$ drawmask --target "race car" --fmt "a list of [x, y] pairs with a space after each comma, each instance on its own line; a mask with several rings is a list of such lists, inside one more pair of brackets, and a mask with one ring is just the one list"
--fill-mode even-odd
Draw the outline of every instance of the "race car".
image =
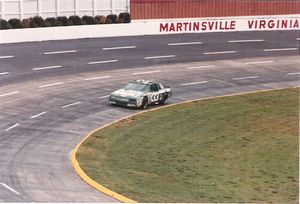
[[148, 105], [157, 103], [162, 105], [166, 103], [168, 99], [172, 96], [171, 88], [160, 83], [152, 81], [142, 80], [132, 80], [123, 88], [115, 91], [110, 95], [109, 100], [109, 104], [116, 105], [128, 107], [135, 107], [145, 109], [149, 106]]

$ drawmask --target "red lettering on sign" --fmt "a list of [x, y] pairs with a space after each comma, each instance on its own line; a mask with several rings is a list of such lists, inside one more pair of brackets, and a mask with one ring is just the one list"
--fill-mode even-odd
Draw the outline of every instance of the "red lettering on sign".
[[265, 28], [266, 24], [266, 21], [265, 20], [261, 20], [260, 23], [259, 27], [260, 29]]
[[272, 27], [273, 29], [275, 25], [274, 20], [270, 20], [268, 23], [268, 27], [272, 29]]
[[177, 23], [177, 26], [176, 31], [182, 31], [182, 23]]
[[230, 25], [230, 29], [233, 30], [237, 29], [236, 28], [236, 21], [231, 21]]
[[174, 23], [171, 23], [169, 30], [170, 31], [175, 31], [175, 27]]
[[164, 32], [162, 31], [168, 32], [168, 24], [167, 22], [164, 26], [161, 22], [160, 25], [160, 32]]
[[207, 29], [207, 21], [206, 23], [205, 21], [201, 23], [201, 30], [203, 31]]
[[294, 28], [299, 28], [299, 21], [296, 19], [294, 24], [293, 27]]

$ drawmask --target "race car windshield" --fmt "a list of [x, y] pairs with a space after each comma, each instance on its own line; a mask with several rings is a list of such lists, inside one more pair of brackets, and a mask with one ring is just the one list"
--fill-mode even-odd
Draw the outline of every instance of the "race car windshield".
[[127, 84], [124, 88], [124, 89], [137, 91], [144, 92], [149, 92], [150, 90], [150, 86], [146, 84], [138, 83], [131, 83]]

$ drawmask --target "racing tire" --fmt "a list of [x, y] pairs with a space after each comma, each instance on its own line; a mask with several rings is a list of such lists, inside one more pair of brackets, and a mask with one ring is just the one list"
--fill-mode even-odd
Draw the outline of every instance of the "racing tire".
[[141, 109], [147, 109], [149, 104], [148, 103], [148, 99], [149, 98], [145, 97], [144, 96], [142, 104]]
[[166, 94], [161, 101], [158, 103], [161, 105], [165, 105], [168, 98], [168, 96]]

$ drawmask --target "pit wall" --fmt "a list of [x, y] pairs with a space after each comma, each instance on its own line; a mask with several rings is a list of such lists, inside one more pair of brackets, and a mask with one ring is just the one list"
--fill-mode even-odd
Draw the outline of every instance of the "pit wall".
[[230, 17], [212, 18], [169, 19], [147, 20], [136, 20], [128, 24], [113, 24], [95, 25], [73, 26], [23, 29], [16, 29], [0, 30], [0, 44], [8, 43], [29, 42], [37, 41], [60, 40], [90, 38], [125, 36], [157, 35], [164, 34], [195, 33], [224, 32], [251, 31], [263, 31], [286, 30], [300, 30], [300, 14], [293, 15], [265, 16]]
[[174, 18], [192, 18], [215, 17], [244, 16], [266, 15], [264, 16], [273, 15], [300, 14], [300, 0], [130, 0], [130, 12], [133, 19], [151, 19]]

